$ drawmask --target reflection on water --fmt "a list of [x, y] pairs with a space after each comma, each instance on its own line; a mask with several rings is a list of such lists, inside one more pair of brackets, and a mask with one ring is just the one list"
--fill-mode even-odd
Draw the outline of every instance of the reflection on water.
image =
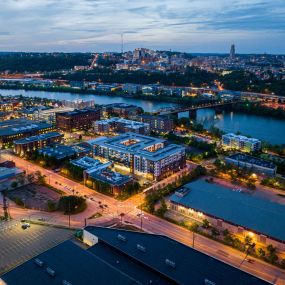
[[242, 134], [251, 136], [273, 144], [285, 144], [285, 120], [246, 114], [231, 112], [224, 112], [221, 114], [216, 115], [214, 109], [202, 109], [197, 111], [197, 121], [203, 124], [207, 128], [214, 126], [219, 128], [226, 132], [241, 132]]
[[53, 99], [62, 100], [68, 100], [72, 101], [80, 99], [86, 101], [90, 100], [94, 100], [96, 104], [124, 103], [133, 104], [143, 108], [147, 112], [152, 112], [157, 110], [161, 108], [174, 106], [175, 104], [167, 102], [153, 101], [139, 99], [120, 97], [106, 96], [102, 95], [86, 94], [80, 94], [64, 92], [53, 92], [41, 91], [19, 90], [10, 90], [0, 89], [0, 94], [5, 96], [6, 95], [21, 95], [29, 97], [36, 97]]
[[[239, 113], [229, 112], [216, 115], [214, 109], [202, 109], [197, 111], [197, 120], [207, 128], [214, 126], [219, 128], [227, 132], [240, 132], [245, 135], [249, 135], [274, 144], [285, 144], [285, 120]], [[95, 100], [95, 104], [124, 103], [133, 104], [142, 107], [147, 112], [151, 112], [166, 107], [174, 106], [176, 104], [165, 102], [144, 100], [138, 99], [119, 97], [113, 97], [100, 95], [86, 94], [79, 94], [55, 92], [37, 91], [13, 90], [0, 90], [0, 94], [5, 95], [21, 95], [31, 97], [37, 97], [54, 99], [71, 100], [81, 99], [84, 100]], [[178, 114], [180, 117], [188, 117], [188, 112]]]

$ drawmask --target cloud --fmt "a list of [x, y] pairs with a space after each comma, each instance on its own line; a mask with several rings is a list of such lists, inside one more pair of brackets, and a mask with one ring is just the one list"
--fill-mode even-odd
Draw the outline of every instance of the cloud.
[[170, 49], [179, 49], [187, 51], [207, 51], [212, 48], [212, 52], [226, 50], [231, 42], [240, 43], [243, 48], [242, 52], [256, 52], [260, 49], [270, 52], [284, 52], [285, 24], [285, 0], [214, 0], [162, 0], [158, 1], [150, 0], [141, 1], [137, 0], [6, 0], [0, 2], [0, 25], [8, 31], [0, 32], [0, 36], [9, 35], [9, 38], [1, 37], [1, 47], [7, 49], [45, 51], [54, 50], [73, 51], [120, 50], [120, 36], [123, 32], [126, 46], [140, 45]]

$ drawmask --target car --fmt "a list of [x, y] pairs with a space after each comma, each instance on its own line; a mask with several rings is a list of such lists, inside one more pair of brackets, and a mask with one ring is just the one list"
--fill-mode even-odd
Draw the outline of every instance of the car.
[[22, 224], [21, 228], [22, 226], [22, 230], [23, 228], [24, 230], [30, 227], [30, 224], [25, 222], [26, 223]]
[[250, 263], [254, 263], [254, 260], [249, 258], [246, 260], [246, 261]]

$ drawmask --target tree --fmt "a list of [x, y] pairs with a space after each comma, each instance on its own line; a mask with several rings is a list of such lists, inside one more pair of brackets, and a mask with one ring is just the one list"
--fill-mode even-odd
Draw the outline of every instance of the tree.
[[267, 246], [268, 255], [267, 258], [270, 263], [274, 264], [278, 261], [278, 257], [276, 253], [276, 248], [272, 245], [271, 244]]
[[266, 254], [266, 253], [262, 248], [258, 248], [257, 253], [260, 258], [264, 258]]
[[165, 214], [167, 210], [167, 206], [164, 197], [161, 201], [160, 207], [156, 212], [158, 216], [163, 217]]
[[190, 226], [190, 230], [194, 232], [198, 232], [199, 230], [199, 224], [195, 222]]
[[202, 227], [206, 229], [210, 228], [210, 222], [206, 219], [205, 218], [202, 222]]
[[125, 213], [120, 213], [119, 215], [122, 223], [123, 220], [124, 215], [125, 217]]
[[17, 188], [18, 184], [18, 182], [14, 181], [11, 183], [11, 187], [13, 188]]
[[224, 229], [226, 230], [223, 230], [223, 236], [225, 236], [225, 237], [229, 235], [230, 235], [230, 233], [228, 229]]
[[220, 234], [219, 230], [215, 228], [212, 228], [211, 231], [212, 236], [215, 237], [219, 236]]
[[86, 201], [83, 197], [76, 196], [72, 195], [68, 196], [64, 196], [60, 198], [58, 205], [59, 209], [63, 211], [65, 215], [66, 214], [73, 214], [81, 212], [85, 210], [87, 206]]
[[29, 174], [27, 175], [27, 179], [29, 183], [33, 183], [35, 181], [35, 177], [34, 174], [30, 173], [32, 174]]
[[47, 204], [48, 210], [50, 212], [52, 212], [56, 210], [57, 208], [57, 203], [56, 203], [53, 201], [49, 200]]
[[39, 171], [36, 171], [35, 174], [35, 178], [38, 184], [41, 185], [45, 185], [46, 183], [46, 177], [45, 175], [41, 175], [43, 174]]
[[253, 242], [253, 239], [249, 236], [248, 235], [244, 238], [244, 242], [245, 246], [251, 246]]

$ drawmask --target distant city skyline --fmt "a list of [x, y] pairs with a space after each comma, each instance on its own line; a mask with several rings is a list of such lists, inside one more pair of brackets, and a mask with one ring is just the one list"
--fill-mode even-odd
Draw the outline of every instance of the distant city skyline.
[[285, 38], [285, 0], [234, 0], [230, 1], [224, 0], [182, 0], [178, 1], [170, 0], [153, 1], [147, 0], [143, 2], [136, 0], [38, 0], [7, 0], [0, 3], [0, 51], [71, 52], [86, 52], [121, 51], [121, 35], [124, 34], [124, 51], [131, 50], [137, 47], [144, 47], [157, 50], [171, 50], [198, 53], [229, 53], [231, 44], [235, 44], [237, 54], [242, 53], [260, 53], [285, 54], [284, 42]]

